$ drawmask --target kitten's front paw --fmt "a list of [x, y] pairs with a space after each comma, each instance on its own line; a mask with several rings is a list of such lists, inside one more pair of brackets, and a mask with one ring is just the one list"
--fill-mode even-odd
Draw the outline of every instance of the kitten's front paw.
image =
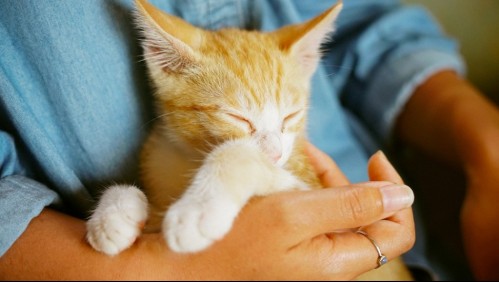
[[116, 185], [108, 188], [102, 196], [94, 212], [91, 217], [87, 222], [87, 232], [86, 236], [87, 240], [94, 249], [109, 255], [114, 255], [131, 246], [140, 234], [146, 220], [148, 212], [148, 206], [146, 197], [142, 191], [133, 186]]
[[221, 239], [230, 229], [234, 220], [240, 209], [237, 204], [228, 199], [215, 198], [202, 202], [187, 198], [183, 198], [176, 203], [172, 205], [166, 214], [163, 224], [163, 232], [171, 250], [178, 252], [196, 252], [205, 249], [217, 240]]
[[271, 185], [270, 184], [268, 189], [261, 194], [268, 194], [279, 191], [295, 190], [299, 190], [304, 191], [310, 190], [310, 187], [304, 182], [296, 177], [291, 173], [283, 169], [279, 168], [275, 172], [273, 176], [273, 181]]

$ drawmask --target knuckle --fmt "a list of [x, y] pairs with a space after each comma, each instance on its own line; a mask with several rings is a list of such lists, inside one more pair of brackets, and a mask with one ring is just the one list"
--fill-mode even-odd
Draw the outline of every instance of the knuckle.
[[348, 216], [352, 218], [357, 222], [363, 222], [370, 219], [374, 216], [380, 215], [383, 209], [383, 205], [377, 190], [375, 189], [350, 189], [344, 196], [342, 203], [342, 210], [343, 216]]

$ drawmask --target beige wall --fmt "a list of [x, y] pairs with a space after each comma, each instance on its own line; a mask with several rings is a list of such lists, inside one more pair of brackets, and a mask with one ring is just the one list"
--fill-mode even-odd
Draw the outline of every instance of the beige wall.
[[468, 65], [468, 78], [486, 94], [499, 103], [499, 0], [403, 0], [409, 4], [421, 4], [431, 10], [434, 15], [440, 22], [447, 33], [459, 40], [462, 53]]

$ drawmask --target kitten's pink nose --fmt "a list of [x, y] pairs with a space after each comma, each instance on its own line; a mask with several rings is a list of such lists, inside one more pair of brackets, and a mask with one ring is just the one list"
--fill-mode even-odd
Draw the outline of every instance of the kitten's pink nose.
[[282, 147], [280, 137], [278, 134], [274, 133], [265, 133], [267, 134], [262, 134], [259, 139], [259, 142], [263, 152], [268, 156], [273, 163], [276, 163], [281, 159], [282, 155]]
[[274, 163], [277, 163], [279, 161], [282, 156], [282, 152], [280, 151], [278, 152], [274, 152], [269, 155], [269, 156]]

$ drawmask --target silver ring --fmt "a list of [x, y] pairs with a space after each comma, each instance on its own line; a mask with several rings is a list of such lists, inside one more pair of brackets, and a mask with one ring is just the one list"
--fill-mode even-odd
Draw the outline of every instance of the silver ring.
[[359, 230], [358, 230], [355, 232], [364, 236], [371, 241], [371, 242], [374, 246], [378, 254], [378, 258], [377, 262], [378, 266], [375, 268], [378, 268], [387, 263], [388, 261], [387, 257], [384, 255], [382, 253], [380, 249], [375, 240], [368, 236], [368, 235], [365, 231]]

